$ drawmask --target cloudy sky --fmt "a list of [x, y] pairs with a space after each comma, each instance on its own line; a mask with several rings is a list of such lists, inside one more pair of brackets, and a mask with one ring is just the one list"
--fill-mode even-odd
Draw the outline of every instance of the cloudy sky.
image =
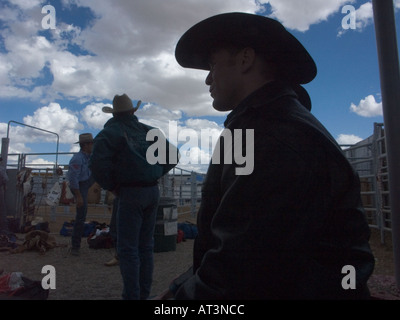
[[[254, 13], [278, 19], [303, 43], [315, 60], [318, 68], [318, 76], [304, 87], [309, 91], [313, 105], [312, 112], [341, 144], [355, 143], [372, 135], [374, 122], [383, 122], [377, 54], [371, 1], [361, 0], [228, 0], [167, 0], [95, 0], [0, 0], [0, 137], [10, 137], [9, 154], [29, 153], [68, 152], [78, 151], [76, 143], [79, 133], [90, 132], [95, 136], [111, 116], [101, 112], [103, 105], [110, 105], [115, 94], [127, 93], [135, 104], [138, 99], [143, 102], [137, 115], [143, 122], [161, 128], [171, 140], [177, 140], [180, 145], [184, 144], [185, 163], [180, 164], [183, 169], [205, 172], [212, 149], [201, 143], [202, 136], [219, 137], [227, 114], [216, 112], [211, 105], [212, 101], [205, 83], [206, 72], [181, 68], [174, 59], [175, 45], [183, 33], [194, 24], [212, 15], [235, 11]], [[55, 158], [44, 155], [33, 155], [27, 160], [39, 163], [55, 162]], [[400, 0], [395, 0], [396, 19], [399, 19]], [[70, 156], [58, 159], [58, 164], [67, 164]], [[54, 10], [47, 11], [45, 5], [51, 5]], [[355, 9], [355, 15], [350, 15], [351, 9]]]

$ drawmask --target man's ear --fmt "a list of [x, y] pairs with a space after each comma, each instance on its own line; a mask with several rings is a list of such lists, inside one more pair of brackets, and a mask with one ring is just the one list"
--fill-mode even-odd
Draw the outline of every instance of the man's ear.
[[254, 64], [256, 59], [256, 54], [254, 49], [250, 47], [245, 47], [247, 48], [242, 49], [239, 55], [240, 60], [239, 61], [242, 68], [242, 72], [246, 73]]

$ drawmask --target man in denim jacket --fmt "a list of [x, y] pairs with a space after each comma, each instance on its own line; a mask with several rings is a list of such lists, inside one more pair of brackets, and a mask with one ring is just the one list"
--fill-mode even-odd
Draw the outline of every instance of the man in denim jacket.
[[[115, 95], [113, 102], [113, 108], [103, 106], [103, 112], [112, 113], [113, 117], [104, 125], [104, 129], [95, 137], [93, 151], [90, 161], [90, 167], [95, 179], [103, 189], [113, 192], [117, 200], [113, 203], [118, 206], [115, 211], [117, 242], [116, 246], [120, 269], [124, 285], [123, 289], [122, 298], [128, 300], [148, 299], [152, 285], [154, 241], [153, 237], [157, 211], [160, 195], [158, 184], [158, 179], [170, 171], [177, 163], [177, 156], [175, 162], [157, 163], [148, 162], [147, 151], [153, 142], [146, 140], [148, 131], [157, 129], [140, 122], [134, 113], [140, 107], [140, 100], [134, 109], [131, 99], [126, 95]], [[166, 148], [165, 159], [169, 159], [169, 152], [177, 152], [177, 148], [169, 144], [159, 130], [158, 137], [165, 140]]]

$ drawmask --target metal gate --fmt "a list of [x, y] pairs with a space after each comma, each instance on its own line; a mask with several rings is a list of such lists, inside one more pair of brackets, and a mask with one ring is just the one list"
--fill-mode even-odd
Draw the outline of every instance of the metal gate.
[[359, 175], [361, 184], [361, 194], [362, 200], [367, 216], [369, 226], [380, 230], [381, 238], [381, 242], [384, 243], [384, 232], [392, 230], [391, 219], [391, 211], [390, 207], [387, 158], [384, 127], [383, 123], [374, 123], [374, 128], [373, 135], [366, 139], [354, 145], [348, 146], [342, 146], [345, 155]]
[[[63, 182], [66, 181], [66, 173], [68, 169], [69, 160], [74, 153], [28, 153], [26, 154], [8, 154], [9, 158], [14, 159], [14, 164], [10, 163], [8, 165], [7, 172], [9, 179], [7, 186], [7, 215], [16, 219], [23, 225], [26, 221], [31, 221], [35, 216], [39, 216], [44, 212], [46, 216], [49, 215], [51, 221], [57, 216], [62, 216], [74, 218], [74, 212], [70, 208], [69, 204], [63, 204], [61, 203], [57, 206], [49, 206], [45, 200], [48, 193], [53, 185], [57, 182], [62, 189]], [[180, 214], [189, 213], [193, 216], [197, 215], [197, 211], [200, 204], [201, 188], [205, 174], [185, 170], [178, 167], [175, 167], [167, 174], [162, 177], [159, 181], [160, 194], [175, 199]], [[112, 203], [109, 192], [95, 185], [91, 187], [95, 196], [91, 202], [91, 193], [89, 189], [89, 197], [88, 212], [96, 212], [92, 217], [98, 216], [100, 218], [109, 217], [110, 207]], [[41, 164], [35, 162], [36, 156], [52, 156], [61, 157], [63, 161], [57, 165]]]

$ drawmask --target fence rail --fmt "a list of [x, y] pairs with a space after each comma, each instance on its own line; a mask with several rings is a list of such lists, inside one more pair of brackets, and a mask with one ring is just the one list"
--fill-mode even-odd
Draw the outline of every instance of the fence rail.
[[388, 180], [389, 176], [387, 162], [384, 128], [383, 123], [374, 123], [374, 132], [370, 137], [354, 145], [348, 146], [343, 146], [345, 155], [358, 173], [360, 178], [361, 186], [361, 195], [363, 203], [367, 216], [369, 226], [380, 230], [381, 238], [381, 242], [384, 243], [384, 232], [391, 231], [392, 227]]
[[[389, 178], [387, 161], [384, 128], [382, 123], [374, 123], [374, 131], [372, 136], [354, 145], [342, 145], [343, 152], [359, 175], [361, 184], [361, 195], [369, 226], [380, 230], [381, 242], [384, 242], [384, 232], [391, 232], [392, 226], [388, 178]], [[51, 187], [56, 183], [62, 184], [65, 180], [68, 164], [43, 164], [35, 162], [35, 156], [53, 156], [61, 163], [68, 163], [74, 153], [31, 153], [29, 154], [8, 154], [8, 161], [7, 171], [10, 179], [7, 188], [7, 207], [9, 215], [21, 219], [21, 223], [32, 218], [40, 210], [48, 210], [49, 206], [44, 202]], [[159, 180], [161, 196], [174, 198], [181, 213], [190, 213], [195, 216], [201, 200], [201, 187], [205, 174], [189, 171], [176, 167]], [[110, 210], [110, 195], [107, 191], [99, 189], [91, 191], [95, 192], [98, 200], [90, 202], [89, 207], [101, 215], [101, 210], [105, 212]], [[68, 206], [61, 204], [57, 208], [51, 207], [52, 215], [70, 215]], [[33, 198], [27, 198], [27, 192], [30, 188]], [[57, 167], [62, 169], [62, 175], [57, 174]], [[25, 172], [28, 167], [29, 174]]]
[[[51, 219], [61, 216], [74, 218], [74, 214], [75, 210], [70, 210], [70, 203], [65, 203], [61, 201], [57, 206], [51, 206], [46, 201], [47, 196], [53, 186], [57, 183], [62, 189], [67, 179], [68, 163], [74, 153], [40, 153], [18, 154], [8, 154], [8, 160], [7, 171], [9, 178], [7, 189], [7, 209], [8, 215], [20, 221], [21, 225], [33, 219], [44, 212], [49, 214]], [[205, 175], [203, 174], [175, 167], [167, 174], [159, 180], [160, 196], [167, 197], [175, 199], [180, 214], [189, 213], [195, 217], [200, 203], [201, 186]], [[95, 183], [89, 191], [88, 202], [88, 216], [90, 212], [92, 217], [108, 217], [111, 210], [113, 195]], [[44, 164], [35, 162], [36, 156], [53, 156], [63, 161], [59, 165], [53, 164]]]

